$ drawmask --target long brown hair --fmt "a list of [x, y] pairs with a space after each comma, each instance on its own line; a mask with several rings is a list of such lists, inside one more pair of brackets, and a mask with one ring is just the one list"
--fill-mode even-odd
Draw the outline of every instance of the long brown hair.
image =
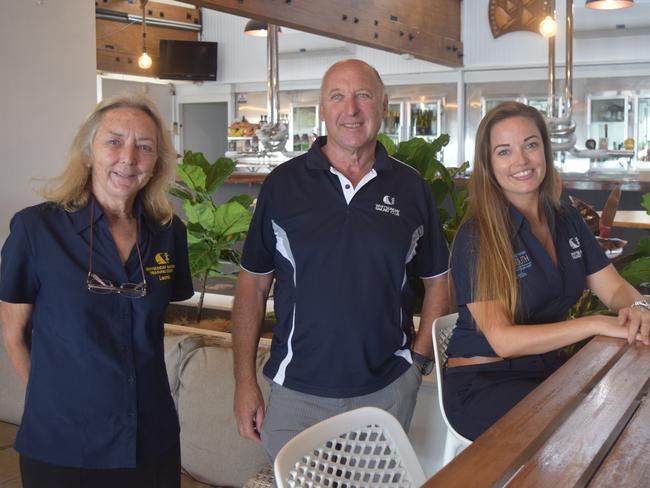
[[553, 164], [553, 154], [545, 120], [538, 110], [527, 105], [516, 102], [505, 102], [490, 110], [482, 120], [479, 126], [476, 137], [473, 172], [469, 182], [469, 198], [468, 209], [464, 221], [472, 221], [476, 227], [478, 234], [474, 244], [478, 255], [472, 285], [474, 302], [495, 300], [502, 303], [510, 314], [510, 318], [513, 322], [517, 314], [519, 297], [513, 250], [509, 203], [495, 177], [491, 161], [491, 130], [497, 123], [512, 117], [524, 117], [533, 121], [541, 135], [546, 163], [545, 177], [540, 185], [538, 202], [540, 215], [546, 215], [549, 210], [559, 208], [559, 176]]
[[140, 200], [146, 213], [157, 222], [162, 225], [169, 223], [173, 215], [173, 208], [167, 197], [166, 191], [174, 177], [177, 156], [161, 116], [154, 102], [147, 96], [137, 93], [129, 93], [104, 100], [99, 103], [78, 129], [70, 148], [67, 165], [62, 173], [48, 182], [40, 191], [45, 200], [61, 205], [66, 211], [75, 211], [85, 206], [91, 194], [91, 179], [92, 145], [96, 132], [106, 113], [117, 108], [131, 108], [139, 110], [149, 116], [156, 126], [157, 158], [153, 173], [146, 186], [139, 191]]

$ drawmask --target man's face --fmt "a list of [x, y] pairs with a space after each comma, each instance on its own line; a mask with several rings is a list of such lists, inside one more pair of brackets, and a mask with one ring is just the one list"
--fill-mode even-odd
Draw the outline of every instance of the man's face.
[[363, 149], [374, 150], [376, 142], [376, 137], [387, 109], [387, 100], [382, 86], [376, 75], [369, 66], [361, 62], [352, 60], [337, 64], [327, 73], [322, 85], [321, 94], [320, 117], [326, 124], [328, 136], [327, 144], [346, 152], [356, 152]]

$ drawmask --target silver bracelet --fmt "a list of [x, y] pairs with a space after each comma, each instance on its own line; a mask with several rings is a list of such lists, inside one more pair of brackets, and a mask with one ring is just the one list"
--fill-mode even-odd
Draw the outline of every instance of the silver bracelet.
[[631, 304], [629, 308], [638, 307], [642, 307], [650, 311], [650, 302], [645, 299], [641, 299], [643, 300], [638, 300]]

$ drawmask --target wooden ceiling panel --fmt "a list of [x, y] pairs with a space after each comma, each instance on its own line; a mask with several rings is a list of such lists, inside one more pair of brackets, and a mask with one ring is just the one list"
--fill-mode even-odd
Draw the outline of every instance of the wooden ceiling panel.
[[[96, 18], [97, 69], [103, 71], [144, 76], [158, 76], [160, 66], [159, 59], [159, 41], [163, 39], [196, 41], [198, 37], [197, 31], [184, 30], [173, 27], [174, 22], [201, 26], [200, 8], [194, 7], [188, 8], [153, 2], [148, 2], [145, 8], [145, 13], [147, 21], [147, 51], [153, 60], [152, 68], [145, 70], [141, 69], [137, 63], [139, 57], [142, 52], [142, 25], [139, 20], [135, 22], [125, 20], [113, 20], [105, 18]], [[142, 15], [142, 8], [139, 0], [95, 0], [97, 16], [103, 12], [132, 15], [140, 19]], [[171, 25], [164, 26], [152, 25], [152, 20], [169, 21]]]
[[183, 0], [195, 5], [313, 33], [400, 54], [410, 54], [417, 58], [452, 67], [462, 67], [463, 50], [460, 28], [461, 12], [460, 0], [330, 0], [326, 2], [310, 0]]

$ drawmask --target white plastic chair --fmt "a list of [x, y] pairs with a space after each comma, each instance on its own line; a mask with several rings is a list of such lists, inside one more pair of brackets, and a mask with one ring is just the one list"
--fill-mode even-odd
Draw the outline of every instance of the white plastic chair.
[[437, 387], [439, 406], [441, 413], [447, 428], [443, 458], [443, 466], [448, 463], [472, 442], [456, 431], [450, 423], [446, 415], [443, 398], [443, 368], [446, 362], [447, 358], [446, 350], [458, 317], [457, 313], [440, 317], [433, 322], [433, 344]]
[[364, 407], [334, 416], [308, 428], [289, 441], [279, 452], [274, 463], [275, 480], [279, 488], [316, 487], [338, 487], [345, 486], [349, 488], [372, 487], [383, 487], [408, 488], [421, 486], [426, 480], [425, 476], [414, 451], [401, 425], [390, 413], [374, 407]]

